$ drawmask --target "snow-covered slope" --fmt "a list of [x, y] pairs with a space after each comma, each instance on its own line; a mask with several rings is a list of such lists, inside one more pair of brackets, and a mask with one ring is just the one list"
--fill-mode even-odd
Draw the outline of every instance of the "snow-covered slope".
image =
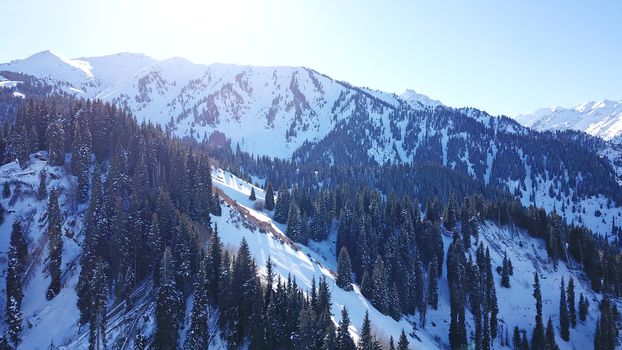
[[[398, 322], [378, 312], [360, 293], [357, 286], [352, 292], [344, 292], [335, 285], [333, 271], [337, 268], [334, 254], [335, 232], [325, 242], [310, 242], [309, 246], [295, 244], [298, 251], [281, 239], [286, 226], [272, 222], [266, 212], [254, 209], [254, 203], [248, 199], [252, 185], [219, 168], [212, 172], [213, 184], [255, 218], [260, 221], [269, 223], [278, 235], [246, 229], [244, 217], [230, 205], [223, 206], [223, 216], [214, 219], [222, 233], [223, 242], [237, 250], [241, 238], [245, 237], [258, 264], [262, 267], [269, 255], [275, 264], [281, 277], [286, 278], [290, 273], [303, 288], [310, 288], [311, 279], [325, 275], [330, 283], [333, 300], [333, 314], [337, 316], [341, 306], [347, 306], [353, 323], [351, 330], [355, 337], [359, 329], [365, 310], [369, 310], [371, 322], [381, 335], [395, 337], [402, 327], [411, 332], [410, 338], [412, 349], [448, 348], [449, 316], [450, 312], [449, 295], [445, 269], [443, 277], [439, 282], [439, 306], [437, 310], [428, 309], [426, 328], [413, 328], [419, 317], [404, 317]], [[484, 222], [479, 229], [480, 241], [490, 250], [493, 269], [501, 265], [505, 254], [512, 260], [514, 272], [509, 289], [501, 287], [501, 276], [494, 271], [495, 286], [499, 303], [500, 335], [505, 338], [505, 328], [511, 338], [514, 326], [527, 329], [530, 335], [534, 325], [535, 301], [532, 296], [534, 272], [538, 271], [543, 292], [543, 312], [545, 320], [551, 317], [556, 325], [557, 341], [561, 349], [586, 349], [592, 347], [598, 302], [601, 297], [589, 289], [589, 282], [574, 262], [569, 266], [561, 262], [556, 267], [547, 255], [545, 242], [531, 237], [524, 231], [509, 227], [500, 227], [490, 222]], [[590, 299], [590, 312], [586, 322], [578, 321], [577, 327], [570, 331], [570, 342], [565, 342], [559, 336], [559, 286], [563, 277], [566, 282], [572, 277], [575, 282], [575, 292], [577, 296], [582, 293]], [[472, 315], [467, 311], [467, 333], [475, 332]], [[445, 255], [451, 241], [450, 232], [443, 232]], [[265, 194], [260, 188], [254, 187], [258, 200], [262, 200]], [[505, 348], [497, 337], [494, 344], [495, 349]], [[475, 244], [468, 253], [475, 255]]]
[[90, 72], [102, 82], [104, 86], [110, 86], [117, 83], [121, 80], [130, 77], [134, 75], [142, 69], [157, 62], [157, 60], [143, 54], [127, 53], [118, 53], [118, 54], [95, 57], [89, 57], [77, 58], [81, 61], [87, 62], [91, 67]]
[[622, 101], [603, 100], [596, 102], [586, 102], [578, 105], [572, 108], [564, 108], [560, 107], [540, 109], [531, 114], [523, 115], [518, 115], [515, 119], [524, 125], [540, 131], [549, 130], [564, 130], [569, 129], [583, 131], [591, 135], [600, 137], [606, 140], [610, 140], [614, 139], [622, 134]]

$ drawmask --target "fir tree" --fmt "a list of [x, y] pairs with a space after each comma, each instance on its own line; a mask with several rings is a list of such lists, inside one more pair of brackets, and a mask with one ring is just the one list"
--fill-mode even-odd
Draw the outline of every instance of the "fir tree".
[[502, 274], [501, 285], [506, 288], [510, 288], [510, 277], [509, 264], [507, 254], [504, 257], [502, 267]]
[[3, 190], [2, 195], [5, 199], [10, 197], [11, 196], [11, 192], [10, 187], [8, 181], [5, 181], [3, 185]]
[[565, 285], [563, 277], [561, 281], [560, 292], [560, 304], [559, 308], [560, 308], [559, 314], [560, 328], [560, 337], [565, 341], [569, 341], [569, 330], [570, 322], [568, 308], [566, 298], [566, 292]]
[[450, 323], [449, 334], [450, 346], [453, 348], [462, 348], [467, 345], [464, 306], [465, 308], [465, 264], [464, 251], [462, 246], [462, 242], [457, 231], [454, 231], [453, 240], [448, 249], [447, 258], [447, 277], [449, 285], [450, 295]]
[[88, 198], [89, 176], [89, 166], [92, 153], [92, 137], [89, 128], [87, 118], [79, 111], [75, 118], [74, 129], [74, 137], [72, 145], [71, 170], [72, 175], [77, 176], [78, 178], [77, 198], [79, 202], [84, 202]]
[[6, 274], [6, 318], [5, 316], [6, 323], [9, 327], [8, 331], [10, 340], [16, 348], [19, 345], [20, 339], [22, 316], [21, 309], [21, 304], [23, 296], [22, 281], [25, 264], [25, 260], [27, 256], [27, 250], [23, 232], [20, 223], [16, 220], [13, 224], [10, 240], [10, 245], [8, 255], [8, 260]]
[[489, 324], [488, 319], [485, 315], [483, 321], [483, 325], [482, 344], [482, 350], [490, 350], [491, 341], [491, 337], [490, 330], [491, 328]]
[[428, 276], [428, 294], [427, 292], [428, 299], [428, 303], [435, 311], [438, 307], [438, 275], [436, 272], [438, 269], [438, 261], [435, 255], [430, 265]]
[[342, 307], [341, 317], [337, 331], [336, 339], [337, 349], [342, 350], [355, 350], [356, 348], [355, 344], [350, 335], [348, 330], [350, 322], [348, 311], [346, 307]]
[[522, 347], [521, 335], [518, 327], [516, 326], [515, 326], [512, 339], [513, 349], [518, 350], [520, 350]]
[[543, 349], [545, 346], [545, 332], [543, 323], [542, 308], [542, 296], [540, 286], [538, 273], [536, 272], [534, 273], [533, 296], [536, 301], [536, 309], [535, 324], [531, 341], [531, 349]]
[[582, 293], [580, 293], [579, 304], [579, 318], [582, 322], [586, 320], [589, 308], [589, 304], [588, 299], [584, 297]]
[[494, 280], [492, 271], [492, 267], [489, 249], [487, 247], [485, 256], [486, 266], [486, 282], [485, 289], [486, 287], [487, 305], [487, 311], [490, 312], [490, 330], [491, 338], [494, 339], [497, 337], [497, 333], [498, 323], [497, 317], [499, 309], [496, 294], [496, 289], [494, 284]]
[[338, 259], [338, 264], [336, 284], [341, 288], [347, 291], [352, 290], [352, 280], [351, 275], [352, 275], [350, 259], [348, 252], [345, 246], [341, 248], [341, 250]]
[[7, 301], [6, 307], [7, 311], [6, 320], [8, 328], [8, 335], [9, 339], [13, 344], [16, 349], [21, 340], [20, 335], [22, 329], [21, 324], [22, 320], [22, 316], [21, 309], [15, 297], [11, 296]]
[[362, 278], [361, 283], [361, 294], [366, 297], [366, 298], [371, 299], [373, 291], [373, 287], [371, 278], [368, 272], [366, 271], [365, 271]]
[[409, 346], [409, 342], [406, 336], [404, 329], [402, 329], [398, 343], [397, 348], [397, 350], [407, 350], [409, 349], [408, 344]]
[[377, 309], [383, 313], [388, 313], [389, 309], [389, 290], [387, 278], [387, 274], [385, 272], [384, 263], [381, 257], [378, 255], [374, 264], [374, 269], [372, 275], [372, 303]]
[[366, 311], [362, 326], [361, 326], [359, 339], [358, 344], [358, 350], [373, 350], [373, 336], [371, 328], [371, 324], [368, 311]]
[[208, 303], [207, 274], [206, 261], [202, 260], [200, 264], [198, 273], [195, 279], [194, 286], [195, 289], [191, 314], [191, 325], [184, 344], [184, 349], [188, 350], [201, 349], [207, 349], [209, 342], [208, 326], [209, 320]]
[[573, 328], [576, 326], [576, 313], [575, 300], [574, 281], [572, 277], [569, 280], [567, 287], [567, 299], [569, 315], [571, 324]]
[[330, 314], [330, 310], [332, 305], [331, 299], [331, 295], [327, 280], [325, 276], [323, 275], [319, 282], [318, 293], [318, 308], [317, 313], [320, 314], [323, 312]]
[[[16, 148], [17, 154], [17, 159], [21, 168], [25, 169], [29, 160], [30, 153], [29, 136], [26, 128], [22, 126], [23, 127], [18, 127], [16, 131], [17, 135], [17, 141]], [[53, 166], [54, 164], [49, 163]]]
[[207, 253], [206, 270], [207, 290], [209, 298], [213, 305], [218, 305], [223, 282], [221, 281], [223, 270], [223, 262], [222, 253], [223, 245], [221, 243], [217, 225], [213, 230]]
[[39, 185], [37, 193], [37, 198], [38, 200], [42, 200], [48, 197], [47, 192], [46, 185], [46, 181], [47, 175], [45, 170], [41, 170], [39, 174]]
[[156, 331], [153, 345], [155, 349], [175, 349], [177, 346], [177, 339], [179, 323], [178, 321], [179, 313], [179, 309], [181, 305], [181, 295], [175, 286], [175, 282], [172, 267], [172, 257], [170, 249], [166, 247], [161, 265], [161, 270], [160, 274], [162, 282], [157, 294], [155, 315], [156, 321]]
[[90, 290], [94, 293], [92, 296], [92, 310], [89, 321], [89, 349], [106, 349], [107, 311], [106, 303], [108, 296], [108, 283], [106, 274], [107, 264], [100, 260], [95, 267], [94, 274], [90, 282], [92, 286]]
[[282, 224], [287, 223], [289, 210], [291, 209], [290, 205], [291, 199], [289, 191], [286, 188], [284, 184], [282, 184], [278, 192], [278, 199], [275, 206], [274, 219], [277, 222]]
[[553, 323], [550, 317], [547, 323], [546, 332], [545, 346], [544, 349], [551, 350], [558, 350], [559, 348], [557, 345], [555, 338], [554, 328], [553, 327]]
[[49, 255], [46, 268], [50, 275], [51, 281], [46, 293], [47, 300], [50, 300], [56, 296], [60, 291], [61, 283], [61, 264], [63, 244], [61, 232], [61, 214], [58, 202], [59, 190], [52, 190], [49, 197], [48, 214], [48, 229], [49, 251]]
[[272, 185], [269, 181], [266, 186], [265, 204], [265, 208], [270, 211], [274, 210], [275, 206], [274, 195]]
[[289, 211], [287, 218], [287, 224], [286, 235], [295, 242], [299, 242], [305, 244], [307, 243], [303, 233], [303, 224], [299, 208], [295, 200], [291, 200]]
[[254, 187], [251, 187], [251, 191], [249, 197], [249, 198], [251, 201], [255, 201], [256, 200], [256, 196], [255, 192]]
[[443, 223], [444, 227], [448, 230], [453, 230], [456, 224], [457, 220], [457, 208], [456, 199], [453, 193], [450, 197], [444, 212], [443, 219]]
[[335, 327], [332, 321], [331, 321], [327, 327], [324, 334], [322, 345], [322, 350], [339, 350], [337, 342], [336, 331]]
[[521, 350], [529, 350], [529, 342], [527, 338], [527, 333], [524, 329], [522, 332], [522, 341], [521, 339], [522, 346]]
[[48, 146], [48, 161], [50, 165], [55, 166], [60, 166], [64, 164], [65, 156], [65, 132], [62, 123], [59, 119], [55, 121], [50, 123], [48, 126], [46, 133], [46, 138]]

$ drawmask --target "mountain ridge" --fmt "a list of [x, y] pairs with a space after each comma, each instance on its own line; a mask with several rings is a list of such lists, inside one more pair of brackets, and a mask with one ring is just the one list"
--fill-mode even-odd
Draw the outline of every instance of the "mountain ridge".
[[516, 116], [516, 120], [523, 125], [539, 131], [552, 130], [566, 130], [570, 129], [585, 132], [590, 135], [600, 137], [608, 141], [616, 141], [622, 134], [622, 100], [614, 100], [604, 99], [599, 101], [594, 101], [584, 102], [572, 107], [556, 107], [539, 109], [530, 114], [523, 114]]

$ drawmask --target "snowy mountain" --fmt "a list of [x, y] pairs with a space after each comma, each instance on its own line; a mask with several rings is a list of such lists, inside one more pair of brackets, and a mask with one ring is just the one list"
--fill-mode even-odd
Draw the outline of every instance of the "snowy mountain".
[[72, 59], [68, 59], [50, 50], [48, 50], [32, 55], [27, 58], [13, 61], [9, 63], [0, 64], [0, 71], [6, 71], [20, 73], [32, 76], [41, 79], [58, 90], [67, 93], [80, 95], [86, 97], [94, 97], [102, 87], [101, 81], [92, 74], [92, 68], [89, 63], [83, 60]]
[[531, 114], [519, 115], [515, 118], [521, 124], [539, 131], [550, 130], [573, 130], [582, 131], [594, 136], [600, 137], [606, 140], [611, 140], [615, 141], [622, 133], [622, 101], [603, 100], [596, 102], [588, 102], [582, 103], [572, 108], [564, 108], [560, 107], [540, 109]]
[[[287, 158], [305, 142], [319, 141], [339, 122], [350, 118], [361, 111], [357, 105], [368, 105], [370, 118], [388, 120], [388, 109], [403, 108], [419, 109], [438, 106], [439, 102], [410, 90], [399, 96], [375, 90], [358, 88], [303, 67], [259, 67], [219, 64], [205, 65], [193, 63], [182, 58], [174, 58], [158, 61], [144, 55], [127, 53], [98, 57], [86, 57], [69, 60], [48, 50], [23, 59], [0, 65], [0, 71], [24, 73], [43, 80], [58, 90], [89, 98], [99, 98], [128, 108], [140, 119], [166, 124], [180, 136], [193, 136], [202, 138], [216, 130], [222, 132], [245, 150], [258, 154]], [[273, 141], [268, 145], [264, 140]]]

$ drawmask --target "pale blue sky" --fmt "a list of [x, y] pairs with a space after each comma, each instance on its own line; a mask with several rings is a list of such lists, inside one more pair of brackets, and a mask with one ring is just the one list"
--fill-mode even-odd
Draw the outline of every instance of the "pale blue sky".
[[150, 0], [0, 0], [3, 15], [0, 24], [0, 63], [21, 58], [45, 49], [52, 49], [68, 57], [103, 55], [124, 51], [145, 53], [159, 59], [180, 55], [198, 63], [218, 62], [261, 65], [305, 65], [335, 78], [360, 85], [398, 93], [409, 87], [452, 106], [474, 106], [496, 114], [511, 115], [530, 112], [537, 108], [560, 105], [570, 106], [586, 100], [622, 99], [622, 1], [577, 1], [573, 0], [515, 1], [506, 0], [432, 1], [280, 0], [276, 1]]

